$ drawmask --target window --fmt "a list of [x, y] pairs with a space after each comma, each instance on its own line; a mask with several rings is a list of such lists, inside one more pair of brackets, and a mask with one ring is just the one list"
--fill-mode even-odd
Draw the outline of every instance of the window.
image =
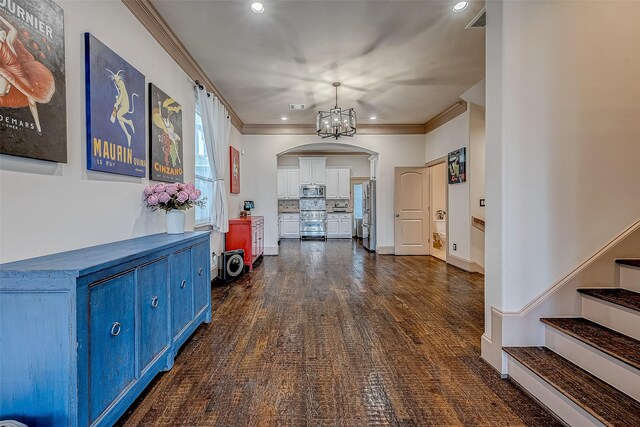
[[196, 226], [209, 224], [211, 219], [210, 211], [211, 213], [210, 205], [213, 200], [212, 196], [213, 192], [213, 180], [207, 154], [201, 117], [199, 110], [196, 104], [195, 123], [195, 187], [200, 190], [203, 198], [206, 197], [206, 203], [205, 207], [195, 207], [195, 222]]
[[353, 187], [354, 210], [353, 208], [354, 215], [354, 219], [362, 219], [363, 211], [362, 188], [362, 184], [354, 184]]

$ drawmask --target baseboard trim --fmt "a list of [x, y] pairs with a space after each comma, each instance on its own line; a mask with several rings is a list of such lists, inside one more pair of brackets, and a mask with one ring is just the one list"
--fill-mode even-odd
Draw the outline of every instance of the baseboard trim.
[[481, 338], [481, 358], [497, 372], [501, 377], [501, 378], [506, 379], [508, 375], [504, 366], [504, 353], [500, 347], [496, 348], [493, 344], [492, 340], [484, 333]]
[[377, 246], [376, 251], [378, 254], [385, 255], [394, 255], [395, 253], [395, 247], [393, 246]]
[[446, 262], [465, 271], [473, 273], [479, 273], [484, 274], [484, 269], [478, 264], [472, 261], [467, 260], [450, 254], [447, 254]]
[[277, 246], [273, 247], [269, 247], [265, 246], [264, 249], [264, 254], [265, 256], [269, 256], [278, 255], [279, 253], [279, 247]]

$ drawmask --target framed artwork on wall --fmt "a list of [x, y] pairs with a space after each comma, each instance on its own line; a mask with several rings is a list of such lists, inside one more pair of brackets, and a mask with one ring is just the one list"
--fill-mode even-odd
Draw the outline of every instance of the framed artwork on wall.
[[149, 82], [149, 100], [150, 122], [149, 126], [150, 152], [150, 179], [155, 181], [174, 182], [183, 182], [183, 165], [182, 161], [183, 153], [182, 128], [182, 106], [153, 84]]
[[230, 147], [230, 192], [233, 194], [240, 194], [240, 154], [238, 150], [233, 147]]
[[0, 153], [43, 160], [66, 163], [67, 158], [64, 15], [62, 8], [50, 0], [20, 0], [0, 1], [0, 95]]
[[463, 147], [448, 154], [448, 183], [453, 184], [466, 182], [466, 147]]
[[145, 77], [141, 73], [92, 35], [85, 32], [85, 62], [87, 133], [87, 169], [92, 170], [139, 177], [146, 177], [145, 105]]

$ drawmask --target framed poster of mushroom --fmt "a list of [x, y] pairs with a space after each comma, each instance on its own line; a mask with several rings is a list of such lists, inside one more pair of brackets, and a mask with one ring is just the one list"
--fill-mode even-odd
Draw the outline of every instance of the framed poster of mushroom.
[[145, 76], [88, 32], [85, 34], [85, 66], [87, 133], [87, 168], [91, 170], [140, 177], [146, 176], [145, 100]]
[[51, 0], [0, 0], [0, 153], [51, 161], [66, 163], [67, 158], [64, 17], [63, 10]]
[[182, 106], [153, 84], [149, 82], [150, 142], [150, 179], [155, 181], [174, 182], [183, 182], [183, 165], [182, 160], [183, 152], [182, 129]]

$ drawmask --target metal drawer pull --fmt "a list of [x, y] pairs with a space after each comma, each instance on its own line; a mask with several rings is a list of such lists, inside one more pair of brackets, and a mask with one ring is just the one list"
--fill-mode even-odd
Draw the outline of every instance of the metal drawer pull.
[[121, 325], [119, 322], [115, 322], [112, 326], [111, 331], [111, 335], [113, 336], [118, 336], [121, 330]]
[[159, 305], [158, 304], [159, 301], [157, 296], [154, 296], [151, 301], [151, 307], [153, 308], [155, 308]]
[[200, 277], [203, 273], [203, 268], [201, 268], [203, 267], [199, 268], [198, 273], [198, 274]]
[[186, 286], [186, 280], [183, 279], [180, 286], [182, 287], [180, 288], [185, 288]]

